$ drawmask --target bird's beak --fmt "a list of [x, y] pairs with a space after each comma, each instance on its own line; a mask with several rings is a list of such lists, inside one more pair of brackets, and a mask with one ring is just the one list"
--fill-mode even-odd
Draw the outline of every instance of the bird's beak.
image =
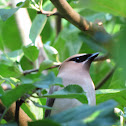
[[91, 54], [92, 55], [88, 57], [87, 60], [89, 61], [93, 61], [99, 54], [99, 52], [95, 53]]
[[89, 71], [90, 66], [92, 62], [99, 54], [98, 52], [96, 53], [94, 53], [90, 55], [87, 59], [85, 63], [85, 65]]

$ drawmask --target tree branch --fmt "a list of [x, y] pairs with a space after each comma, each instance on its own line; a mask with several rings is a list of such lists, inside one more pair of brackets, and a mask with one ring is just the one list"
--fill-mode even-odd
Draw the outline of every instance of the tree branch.
[[[16, 103], [13, 103], [8, 110], [4, 117], [4, 118], [7, 122], [13, 120], [14, 120], [15, 116], [15, 113]], [[20, 126], [27, 126], [27, 122], [30, 121], [32, 121], [30, 117], [29, 119], [29, 116], [21, 109], [20, 108], [19, 115], [20, 119], [19, 117]], [[1, 100], [0, 101], [0, 113], [3, 113], [5, 110], [6, 109]]]
[[109, 54], [107, 54], [105, 55], [96, 57], [94, 60], [95, 61], [103, 61], [109, 58]]
[[[107, 54], [103, 56], [100, 56], [94, 59], [96, 60], [93, 61], [102, 61], [108, 59], [108, 54]], [[38, 69], [33, 69], [29, 70], [25, 70], [23, 73], [24, 76], [33, 72], [38, 72], [40, 70]], [[59, 65], [54, 65], [44, 70], [47, 70], [55, 68], [60, 66], [62, 64], [57, 64]]]
[[[111, 39], [111, 37], [105, 30], [102, 25], [101, 25], [87, 21], [87, 20], [78, 14], [78, 13], [74, 11], [72, 7], [70, 6], [66, 0], [50, 0], [58, 10], [61, 16], [63, 17], [71, 23], [80, 29], [80, 30], [85, 32], [92, 36], [92, 35], [96, 35], [95, 34], [100, 32], [104, 34], [105, 35], [109, 36]], [[108, 42], [108, 39], [107, 40]]]
[[[23, 75], [25, 75], [29, 74], [33, 72], [38, 72], [40, 70], [38, 69], [34, 69], [30, 70], [27, 70], [23, 72]], [[47, 70], [55, 68], [60, 66], [60, 63], [59, 65], [55, 65], [50, 67], [44, 70]]]
[[47, 17], [54, 15], [60, 15], [58, 11], [57, 13], [57, 9], [55, 8], [51, 11], [46, 11], [42, 9], [42, 10], [37, 12], [37, 14], [42, 14], [47, 15]]
[[23, 105], [21, 104], [25, 102], [21, 99], [19, 100], [17, 100], [16, 103], [15, 116], [15, 121], [17, 122], [18, 126], [19, 126], [19, 116], [20, 106]]
[[112, 76], [117, 67], [116, 65], [113, 69], [111, 69], [109, 73], [107, 73], [105, 77], [96, 85], [95, 90], [96, 90], [103, 86], [106, 81]]
[[58, 36], [62, 28], [62, 20], [61, 16], [57, 16], [56, 19], [56, 36]]

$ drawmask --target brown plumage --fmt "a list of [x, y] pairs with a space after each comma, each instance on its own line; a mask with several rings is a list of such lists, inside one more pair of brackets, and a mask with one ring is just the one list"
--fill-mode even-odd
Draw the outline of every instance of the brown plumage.
[[[95, 90], [95, 88], [92, 80], [89, 73], [89, 70], [91, 62], [98, 56], [98, 53], [93, 53], [95, 54], [77, 54], [73, 56], [70, 57], [63, 62], [59, 68], [58, 78], [59, 77], [61, 77], [63, 82], [64, 87], [65, 86], [68, 86], [70, 84], [76, 84], [82, 87], [83, 89], [86, 93], [87, 98], [89, 106], [90, 105], [96, 105]], [[46, 117], [53, 115], [68, 109], [74, 107], [78, 106], [82, 104], [81, 102], [75, 99], [69, 99], [63, 98], [65, 99], [47, 99], [47, 105], [56, 109], [52, 110], [53, 111], [47, 110], [46, 109], [45, 116]], [[52, 86], [49, 92], [50, 94], [57, 90], [59, 90], [63, 88], [56, 86]]]

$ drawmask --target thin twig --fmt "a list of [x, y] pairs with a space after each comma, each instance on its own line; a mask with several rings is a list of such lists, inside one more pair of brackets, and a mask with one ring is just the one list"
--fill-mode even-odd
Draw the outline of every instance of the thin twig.
[[108, 72], [104, 78], [96, 85], [95, 90], [96, 90], [103, 86], [106, 81], [112, 76], [117, 67], [116, 65], [115, 67], [110, 70], [110, 72]]
[[95, 61], [103, 61], [109, 58], [109, 54], [107, 54], [105, 55], [96, 57], [94, 60]]
[[30, 70], [27, 70], [23, 72], [23, 74], [24, 76], [31, 73], [36, 72], [40, 71], [38, 70], [40, 69], [34, 69]]
[[57, 64], [59, 65], [54, 65], [44, 70], [47, 70], [59, 67], [61, 64]]
[[0, 118], [0, 121], [3, 119], [8, 110], [8, 108], [5, 108], [5, 109]]
[[21, 99], [16, 101], [16, 105], [15, 114], [15, 121], [17, 122], [18, 126], [19, 126], [20, 122], [19, 124], [19, 113], [20, 107], [26, 100], [28, 98], [31, 96], [32, 96], [32, 94], [36, 92], [36, 91], [40, 89], [41, 88], [35, 88], [37, 89], [33, 90], [31, 94], [25, 94], [25, 96], [22, 96]]
[[[40, 69], [34, 69], [30, 70], [27, 70], [23, 72], [23, 74], [24, 76], [31, 73], [36, 72], [40, 71], [38, 70]], [[108, 59], [108, 55], [104, 55], [106, 56], [100, 56], [93, 61], [102, 61]], [[47, 70], [59, 67], [61, 64], [61, 63], [57, 65], [54, 65], [44, 70]]]
[[54, 15], [58, 15], [59, 17], [60, 13], [56, 11], [58, 10], [55, 8], [51, 11], [46, 11], [42, 9], [41, 11], [37, 11], [37, 14], [42, 14], [47, 15], [47, 17]]
[[[23, 72], [23, 75], [26, 75], [34, 72], [38, 72], [40, 70], [38, 69], [33, 69], [31, 70], [27, 70]], [[55, 68], [60, 66], [60, 63], [59, 65], [55, 65], [50, 67], [44, 70], [47, 70]]]

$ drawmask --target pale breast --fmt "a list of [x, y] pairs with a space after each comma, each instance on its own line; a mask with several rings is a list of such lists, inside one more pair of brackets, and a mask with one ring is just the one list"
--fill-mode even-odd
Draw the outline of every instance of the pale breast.
[[55, 99], [55, 100], [53, 107], [55, 109], [51, 111], [51, 115], [53, 115], [68, 109], [71, 108], [81, 105], [82, 103], [75, 99]]

